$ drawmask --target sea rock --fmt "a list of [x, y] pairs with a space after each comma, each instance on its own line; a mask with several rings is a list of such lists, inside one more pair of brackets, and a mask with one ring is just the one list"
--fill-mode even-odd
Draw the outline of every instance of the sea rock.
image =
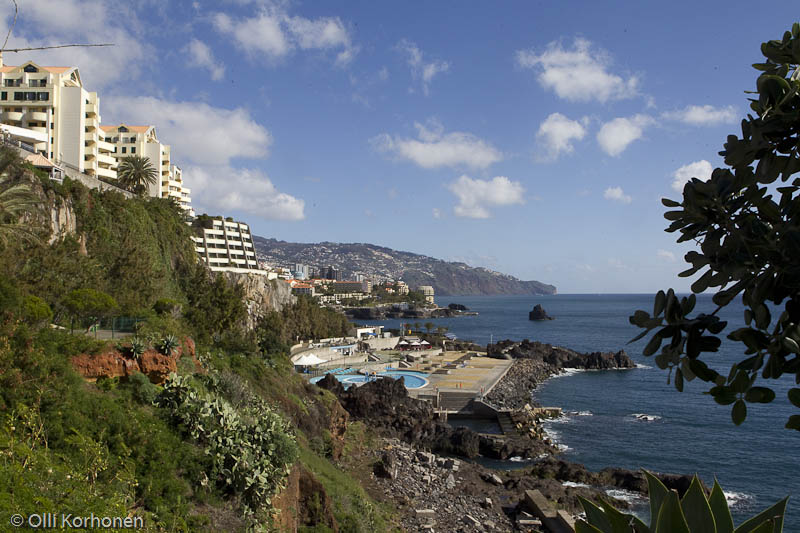
[[453, 303], [450, 303], [447, 307], [452, 310], [459, 311], [467, 311], [469, 310], [465, 305]]
[[535, 321], [550, 320], [554, 318], [549, 316], [540, 304], [537, 304], [529, 314], [529, 320]]

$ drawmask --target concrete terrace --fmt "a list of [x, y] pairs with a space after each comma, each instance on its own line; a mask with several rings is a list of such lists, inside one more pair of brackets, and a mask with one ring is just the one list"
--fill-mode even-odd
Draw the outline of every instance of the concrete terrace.
[[436, 398], [436, 407], [449, 412], [465, 411], [472, 399], [487, 394], [511, 368], [514, 361], [490, 358], [481, 353], [448, 351], [442, 354], [426, 357], [427, 362], [412, 365], [410, 369], [433, 372], [428, 376], [429, 384], [422, 388], [408, 391], [414, 396], [426, 399]]

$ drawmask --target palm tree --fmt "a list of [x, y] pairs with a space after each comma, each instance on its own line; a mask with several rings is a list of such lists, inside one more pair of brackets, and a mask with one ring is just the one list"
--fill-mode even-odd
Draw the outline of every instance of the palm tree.
[[141, 156], [128, 156], [123, 159], [118, 168], [117, 175], [120, 186], [130, 191], [143, 196], [147, 191], [148, 187], [158, 183], [158, 175], [156, 170], [151, 163], [149, 158]]
[[20, 218], [24, 215], [36, 215], [41, 211], [42, 201], [31, 189], [29, 184], [22, 182], [23, 172], [22, 161], [16, 151], [3, 146], [0, 150], [0, 242], [4, 247], [12, 240], [24, 240], [36, 243], [40, 240], [35, 231], [36, 227], [30, 220], [21, 223]]

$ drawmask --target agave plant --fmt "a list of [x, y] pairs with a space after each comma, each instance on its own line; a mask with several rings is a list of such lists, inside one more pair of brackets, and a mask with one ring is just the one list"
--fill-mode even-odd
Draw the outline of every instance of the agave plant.
[[165, 337], [161, 342], [159, 347], [161, 352], [165, 355], [171, 356], [180, 344], [177, 339], [174, 335], [170, 334]]
[[138, 337], [133, 337], [131, 340], [130, 352], [135, 359], [139, 360], [146, 349], [147, 345], [145, 341]]
[[620, 512], [602, 499], [599, 506], [583, 498], [579, 498], [586, 514], [586, 519], [576, 522], [576, 533], [659, 533], [663, 532], [686, 533], [780, 533], [783, 528], [783, 520], [788, 497], [782, 500], [736, 527], [734, 526], [728, 504], [723, 492], [716, 480], [708, 497], [696, 475], [693, 479], [689, 488], [681, 499], [675, 490], [670, 490], [655, 476], [645, 471], [648, 484], [651, 517], [649, 526], [636, 516]]

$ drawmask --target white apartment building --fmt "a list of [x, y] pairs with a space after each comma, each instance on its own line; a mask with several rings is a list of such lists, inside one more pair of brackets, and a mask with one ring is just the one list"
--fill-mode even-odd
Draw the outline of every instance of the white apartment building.
[[100, 126], [106, 136], [106, 140], [112, 144], [117, 163], [129, 156], [138, 156], [147, 157], [157, 172], [159, 178], [158, 183], [151, 185], [148, 191], [149, 196], [164, 198], [174, 198], [191, 216], [195, 216], [191, 206], [190, 188], [184, 187], [181, 169], [171, 162], [170, 146], [160, 142], [157, 137], [155, 127], [151, 125], [143, 126], [120, 124], [118, 125], [104, 125]]
[[0, 55], [0, 121], [6, 134], [26, 144], [28, 148], [43, 155], [59, 165], [64, 165], [89, 175], [116, 179], [116, 159], [113, 154], [114, 147], [106, 141], [100, 126], [99, 99], [96, 92], [89, 92], [84, 88], [77, 67], [40, 66], [32, 61], [28, 61], [18, 66], [3, 65]]
[[218, 218], [206, 218], [205, 220], [195, 219], [196, 236], [192, 237], [198, 254], [206, 263], [213, 272], [224, 271], [253, 273], [267, 275], [266, 271], [259, 269], [252, 238], [247, 224]]

